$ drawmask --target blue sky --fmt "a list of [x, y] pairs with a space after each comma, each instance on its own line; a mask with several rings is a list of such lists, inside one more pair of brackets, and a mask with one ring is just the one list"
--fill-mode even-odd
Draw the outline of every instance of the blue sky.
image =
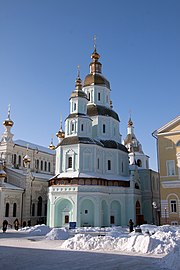
[[[156, 169], [156, 142], [151, 134], [155, 130], [179, 115], [180, 91], [180, 0], [102, 0], [96, 1], [68, 0], [64, 1], [58, 0], [0, 0], [0, 123], [6, 118], [8, 105], [11, 104], [11, 118], [15, 122], [12, 130], [15, 139], [22, 139], [45, 146], [49, 145], [51, 137], [54, 134], [54, 142], [57, 142], [55, 135], [59, 128], [61, 112], [64, 120], [69, 112], [69, 97], [74, 88], [78, 64], [80, 65], [82, 80], [89, 72], [90, 57], [93, 50], [93, 35], [97, 35], [97, 50], [101, 56], [100, 60], [103, 66], [103, 73], [110, 82], [112, 91], [111, 96], [114, 110], [120, 115], [120, 131], [124, 139], [126, 135], [129, 111], [131, 111], [136, 136], [142, 144], [144, 152], [150, 156], [150, 165], [152, 169]], [[4, 130], [3, 125], [0, 124], [0, 133]]]

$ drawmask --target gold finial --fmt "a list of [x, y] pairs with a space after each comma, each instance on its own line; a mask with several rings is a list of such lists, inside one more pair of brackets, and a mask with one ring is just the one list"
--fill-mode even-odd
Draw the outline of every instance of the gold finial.
[[130, 114], [128, 122], [128, 127], [134, 126], [133, 125], [133, 123], [131, 119], [131, 115], [132, 111], [130, 109], [129, 112], [129, 116]]
[[31, 161], [31, 159], [28, 154], [28, 152], [29, 148], [28, 150], [29, 144], [27, 144], [26, 153], [26, 154], [23, 159], [24, 162], [27, 167], [28, 165]]
[[77, 77], [75, 83], [76, 81], [75, 88], [76, 86], [76, 90], [82, 90], [82, 82], [80, 76], [80, 65], [78, 65], [77, 68]]
[[55, 148], [54, 144], [53, 143], [53, 135], [51, 138], [51, 142], [49, 146], [50, 151], [51, 150], [54, 150]]
[[7, 126], [12, 127], [14, 123], [10, 118], [10, 103], [8, 106], [8, 117], [3, 123], [4, 126]]
[[96, 43], [97, 39], [95, 34], [93, 38], [94, 44], [94, 51], [96, 51]]

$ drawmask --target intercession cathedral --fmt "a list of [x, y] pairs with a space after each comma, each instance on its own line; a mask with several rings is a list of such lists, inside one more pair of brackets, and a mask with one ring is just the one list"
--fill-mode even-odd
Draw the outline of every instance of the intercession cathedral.
[[109, 81], [102, 73], [102, 65], [99, 61], [100, 57], [94, 43], [94, 50], [91, 56], [91, 61], [89, 65], [90, 71], [82, 82], [79, 71], [76, 79], [75, 88], [70, 95], [69, 104], [69, 114], [65, 120], [65, 132], [61, 126], [57, 133], [58, 141], [57, 147], [50, 143], [50, 149], [21, 140], [13, 140], [11, 129], [14, 124], [10, 117], [10, 110], [8, 110], [8, 117], [3, 123], [5, 129], [0, 144], [0, 222], [6, 218], [11, 225], [17, 217], [22, 225], [30, 224], [45, 223], [51, 227], [68, 227], [71, 222], [77, 227], [86, 226], [100, 226], [127, 225], [130, 218], [138, 225], [145, 222], [159, 224], [160, 220], [160, 209], [159, 174], [149, 168], [149, 157], [143, 152], [142, 147], [135, 135], [133, 123], [130, 116], [127, 126], [127, 135], [123, 140], [120, 131], [120, 123], [119, 116], [113, 108], [110, 94], [111, 90]]

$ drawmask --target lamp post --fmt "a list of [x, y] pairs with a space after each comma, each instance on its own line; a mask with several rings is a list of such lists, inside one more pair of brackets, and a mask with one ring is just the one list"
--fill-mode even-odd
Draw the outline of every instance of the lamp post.
[[165, 209], [165, 224], [167, 224], [167, 208], [165, 207], [164, 211]]

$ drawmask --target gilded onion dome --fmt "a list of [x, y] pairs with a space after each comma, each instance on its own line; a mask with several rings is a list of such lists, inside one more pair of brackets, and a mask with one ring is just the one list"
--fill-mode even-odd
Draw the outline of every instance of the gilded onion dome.
[[[62, 128], [62, 119], [61, 117], [60, 124], [60, 129], [59, 130], [56, 134], [56, 136], [60, 139], [64, 139], [65, 135], [65, 133]], [[53, 147], [54, 146], [51, 140], [52, 146]], [[56, 148], [54, 147], [55, 148], [51, 150], [53, 150]], [[50, 147], [49, 146], [49, 148], [50, 148]]]
[[105, 86], [110, 89], [110, 84], [108, 80], [102, 75], [102, 64], [98, 61], [100, 57], [101, 56], [97, 53], [96, 46], [95, 44], [94, 46], [94, 50], [91, 56], [92, 60], [93, 61], [89, 64], [90, 70], [90, 74], [88, 74], [85, 78], [84, 83], [84, 87], [92, 85], [98, 85]]
[[8, 111], [8, 116], [6, 120], [4, 120], [3, 125], [6, 126], [12, 127], [14, 123], [10, 118], [10, 106], [9, 104]]

